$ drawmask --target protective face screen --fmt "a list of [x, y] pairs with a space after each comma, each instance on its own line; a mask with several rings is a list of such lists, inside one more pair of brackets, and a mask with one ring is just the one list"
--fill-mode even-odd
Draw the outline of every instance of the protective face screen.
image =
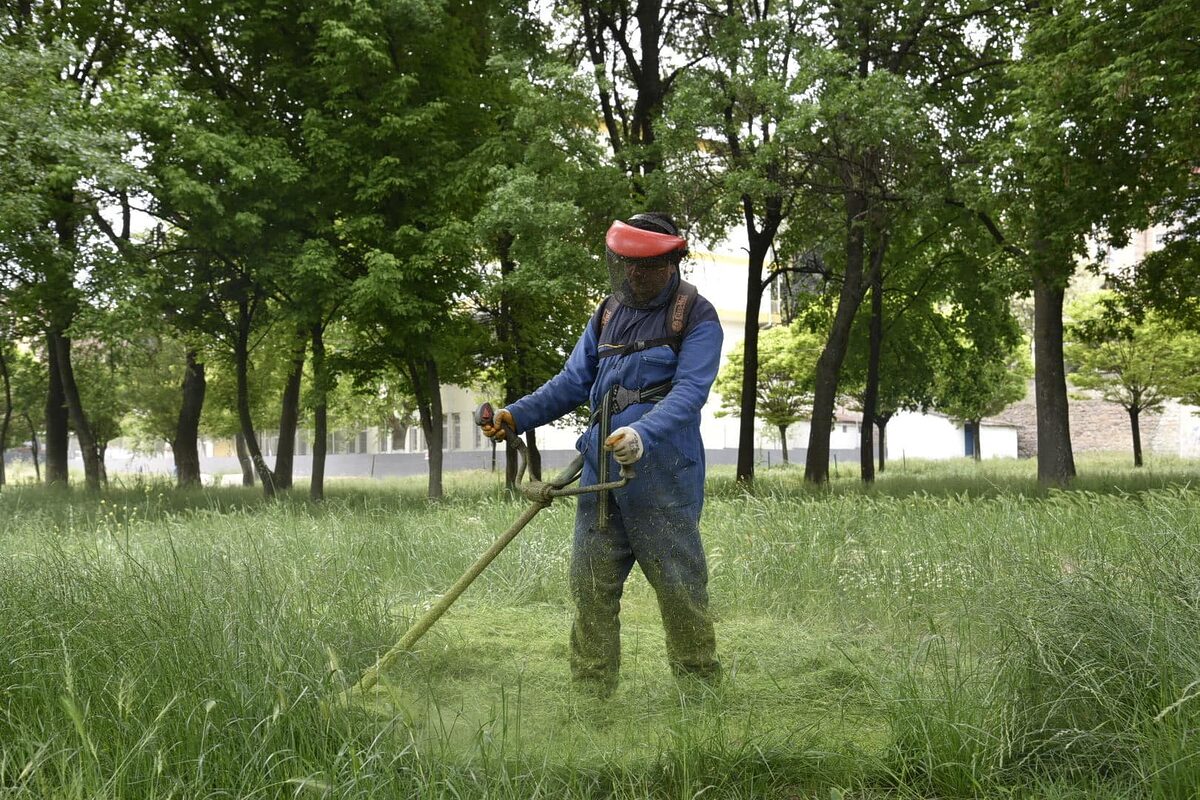
[[630, 258], [618, 255], [609, 250], [607, 254], [608, 271], [612, 293], [622, 305], [637, 308], [647, 308], [669, 284], [673, 273], [672, 263], [669, 259], [661, 257], [649, 258]]
[[669, 284], [673, 273], [672, 267], [687, 249], [686, 240], [678, 236], [641, 229], [616, 220], [606, 235], [606, 252], [610, 283], [613, 295], [624, 305], [636, 308], [647, 308]]

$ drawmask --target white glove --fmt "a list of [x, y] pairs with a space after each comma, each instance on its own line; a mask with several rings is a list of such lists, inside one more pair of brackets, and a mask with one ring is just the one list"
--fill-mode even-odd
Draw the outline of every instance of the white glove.
[[629, 465], [638, 461], [645, 452], [642, 440], [637, 431], [631, 427], [626, 426], [617, 429], [604, 442], [605, 449], [612, 452], [617, 462], [622, 465]]

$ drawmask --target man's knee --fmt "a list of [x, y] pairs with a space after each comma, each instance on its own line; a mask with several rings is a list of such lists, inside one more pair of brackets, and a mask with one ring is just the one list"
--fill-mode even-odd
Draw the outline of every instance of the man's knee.
[[572, 560], [569, 577], [570, 586], [573, 598], [578, 606], [582, 609], [604, 608], [609, 606], [618, 607], [623, 591], [624, 578], [620, 565], [604, 559], [577, 558]]

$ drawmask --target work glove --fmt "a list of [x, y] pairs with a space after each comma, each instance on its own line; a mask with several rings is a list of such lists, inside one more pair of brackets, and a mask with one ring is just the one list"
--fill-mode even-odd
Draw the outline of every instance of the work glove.
[[641, 437], [637, 431], [631, 427], [626, 426], [617, 429], [605, 440], [604, 445], [605, 449], [611, 451], [616, 461], [622, 465], [630, 465], [638, 461], [643, 455], [645, 451]]
[[507, 425], [515, 431], [516, 427], [515, 419], [508, 410], [501, 408], [495, 415], [495, 423], [482, 425], [481, 430], [485, 436], [494, 441], [499, 442], [503, 441], [506, 437], [506, 429], [502, 426]]

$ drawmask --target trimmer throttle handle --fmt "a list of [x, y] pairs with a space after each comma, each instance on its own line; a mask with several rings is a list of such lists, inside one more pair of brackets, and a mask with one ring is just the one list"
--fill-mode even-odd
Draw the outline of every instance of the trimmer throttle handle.
[[505, 439], [509, 446], [514, 446], [518, 452], [518, 472], [516, 481], [519, 485], [524, 479], [527, 466], [526, 461], [526, 445], [516, 433], [512, 426], [499, 422], [493, 406], [489, 402], [484, 402], [477, 407], [474, 413], [474, 421], [477, 426], [492, 425], [500, 424], [506, 434]]
[[495, 413], [492, 405], [487, 401], [478, 406], [474, 413], [474, 420], [476, 425], [481, 427], [485, 425], [494, 425]]
[[524, 444], [516, 434], [515, 430], [510, 425], [498, 422], [496, 413], [492, 405], [488, 402], [484, 402], [477, 407], [474, 413], [474, 420], [476, 425], [481, 427], [485, 425], [490, 425], [494, 426], [499, 425], [503, 428], [507, 435], [507, 439], [520, 450], [524, 450]]

